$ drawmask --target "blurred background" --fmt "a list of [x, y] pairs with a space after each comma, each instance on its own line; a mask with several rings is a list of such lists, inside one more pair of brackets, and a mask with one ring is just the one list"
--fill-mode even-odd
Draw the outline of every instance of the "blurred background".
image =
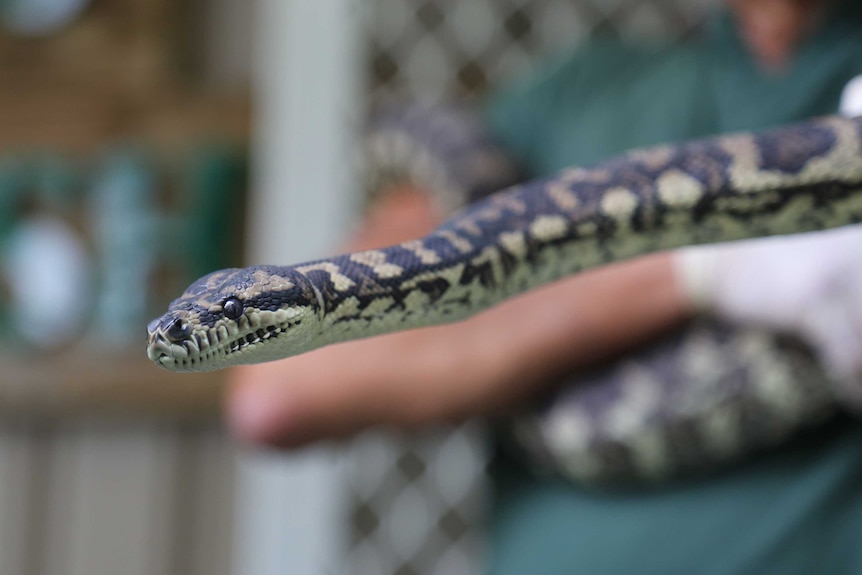
[[416, 97], [474, 102], [493, 86], [527, 71], [536, 61], [577, 44], [600, 29], [645, 41], [693, 33], [709, 0], [255, 0], [0, 0], [0, 485], [0, 574], [4, 575], [400, 573], [471, 572], [481, 554], [480, 517], [482, 451], [476, 430], [433, 430], [417, 438], [379, 432], [362, 438], [344, 454], [323, 448], [289, 456], [239, 452], [218, 421], [221, 374], [175, 376], [149, 365], [143, 352], [144, 325], [194, 278], [216, 268], [257, 263], [289, 263], [326, 254], [336, 247], [363, 205], [360, 140], [367, 109], [388, 100]]

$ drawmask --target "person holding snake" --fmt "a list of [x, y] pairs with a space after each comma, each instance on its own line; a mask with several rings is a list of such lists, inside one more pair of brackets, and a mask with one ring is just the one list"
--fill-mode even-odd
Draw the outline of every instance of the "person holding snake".
[[[670, 421], [685, 420], [683, 431], [701, 441], [696, 446], [657, 442], [649, 429], [635, 428], [649, 442], [630, 441], [623, 472], [593, 446], [554, 450], [555, 430], [572, 428], [565, 396], [523, 424], [549, 443], [560, 474], [574, 481], [535, 476], [505, 457], [496, 467], [497, 495], [492, 534], [493, 573], [763, 573], [862, 573], [862, 550], [853, 537], [862, 527], [862, 427], [844, 412], [862, 407], [862, 232], [852, 226], [831, 232], [668, 252], [688, 245], [816, 230], [862, 222], [862, 119], [811, 118], [835, 113], [853, 78], [862, 74], [862, 7], [850, 0], [732, 0], [699, 44], [639, 51], [611, 40], [601, 40], [492, 100], [485, 114], [490, 131], [532, 179], [477, 203], [440, 225], [420, 174], [380, 200], [349, 254], [287, 268], [268, 266], [216, 272], [196, 282], [149, 326], [148, 356], [168, 370], [202, 370], [310, 353], [282, 362], [245, 367], [235, 372], [228, 418], [239, 436], [256, 443], [293, 447], [382, 424], [413, 426], [476, 415], [507, 415], [572, 374], [598, 363], [640, 355], [646, 364], [678, 345], [692, 315], [704, 312], [741, 324], [796, 334], [813, 350], [816, 360], [773, 339], [778, 356], [801, 366], [798, 372], [757, 379], [759, 363], [740, 378], [761, 383], [735, 388], [723, 417], [687, 420], [677, 405]], [[620, 478], [637, 483], [621, 491], [597, 491], [583, 482]], [[485, 150], [473, 165], [465, 152], [451, 158], [452, 168], [487, 165], [494, 154]], [[659, 420], [681, 387], [655, 401]], [[817, 384], [790, 390], [803, 399], [787, 402], [787, 385]], [[329, 347], [322, 346], [388, 332], [398, 333]], [[755, 456], [729, 460], [728, 449]], [[693, 460], [714, 472], [698, 474]], [[591, 401], [575, 392], [576, 407]]]

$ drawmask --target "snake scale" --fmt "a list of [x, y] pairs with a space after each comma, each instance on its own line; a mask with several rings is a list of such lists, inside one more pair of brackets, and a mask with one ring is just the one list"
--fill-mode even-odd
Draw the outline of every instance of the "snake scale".
[[690, 245], [835, 227], [862, 221], [862, 119], [826, 118], [778, 129], [732, 135], [636, 151], [589, 168], [570, 168], [551, 178], [509, 188], [465, 209], [425, 237], [382, 249], [342, 255], [293, 266], [262, 266], [216, 271], [193, 283], [165, 314], [148, 325], [148, 355], [158, 366], [175, 371], [201, 371], [283, 358], [329, 344], [394, 331], [460, 320], [514, 295], [584, 269], [654, 251]]

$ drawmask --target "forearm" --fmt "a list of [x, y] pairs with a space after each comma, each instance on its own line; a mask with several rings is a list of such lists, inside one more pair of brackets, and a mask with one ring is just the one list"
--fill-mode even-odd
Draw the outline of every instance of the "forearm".
[[533, 379], [546, 380], [568, 371], [581, 369], [611, 358], [664, 332], [684, 321], [690, 313], [690, 307], [675, 283], [668, 254], [659, 254], [592, 271], [567, 279], [511, 302], [499, 316], [490, 315], [480, 321], [488, 323], [488, 330], [503, 329], [521, 317], [523, 328], [514, 331], [498, 352], [514, 358], [512, 376], [525, 380]]
[[[427, 349], [402, 349], [407, 356], [403, 361], [406, 372], [397, 376], [412, 379], [417, 370], [437, 369], [445, 379], [460, 381], [464, 389], [473, 389], [484, 398], [488, 388], [506, 389], [497, 398], [503, 403], [554, 381], [557, 377], [614, 357], [627, 350], [652, 339], [684, 321], [692, 313], [689, 301], [678, 288], [669, 254], [663, 253], [640, 258], [580, 274], [515, 298], [459, 324], [432, 329], [416, 344]], [[405, 232], [425, 233], [435, 226], [427, 195], [409, 187], [400, 187], [385, 194], [378, 210], [370, 213], [366, 227], [351, 242], [351, 249], [375, 248], [395, 239], [405, 239]], [[395, 373], [390, 368], [388, 373], [374, 374], [379, 378], [392, 378]], [[403, 348], [406, 342], [393, 337], [392, 344]], [[486, 382], [479, 386], [466, 378]], [[420, 365], [423, 352], [428, 358]]]
[[677, 287], [668, 254], [658, 254], [581, 274], [520, 296], [465, 322], [453, 331], [449, 343], [451, 355], [467, 366], [452, 373], [465, 373], [481, 382], [465, 386], [476, 394], [475, 402], [466, 402], [475, 409], [481, 405], [485, 411], [505, 408], [552, 385], [563, 375], [590, 367], [651, 340], [685, 321], [691, 315], [691, 306]]
[[[465, 321], [332, 346], [280, 362], [244, 367], [235, 371], [229, 416], [236, 433], [254, 442], [290, 446], [346, 435], [373, 425], [415, 426], [478, 415], [497, 413], [550, 386], [558, 376], [612, 357], [678, 324], [689, 312], [685, 298], [677, 291], [668, 256], [658, 255], [591, 271], [523, 295]], [[351, 248], [369, 248], [425, 234], [437, 224], [427, 196], [403, 189], [384, 198], [351, 243]]]

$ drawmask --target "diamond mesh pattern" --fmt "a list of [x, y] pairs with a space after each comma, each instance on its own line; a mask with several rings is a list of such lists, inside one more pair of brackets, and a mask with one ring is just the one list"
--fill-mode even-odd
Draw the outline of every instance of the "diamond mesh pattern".
[[[694, 30], [706, 6], [714, 0], [404, 0], [371, 0], [367, 32], [370, 45], [369, 84], [372, 102], [406, 98], [474, 100], [490, 88], [527, 71], [531, 65], [545, 57], [583, 41], [599, 30], [614, 32], [625, 38], [651, 40], [676, 37]], [[483, 572], [482, 551], [482, 521], [487, 485], [485, 475], [487, 456], [481, 427], [475, 423], [457, 428], [442, 428], [418, 434], [369, 433], [353, 445], [346, 463], [351, 532], [345, 572], [354, 575], [474, 574]]]
[[439, 575], [478, 573], [482, 554], [481, 523], [486, 491], [484, 476], [486, 460], [482, 430], [478, 424], [472, 423], [454, 429], [442, 428], [412, 435], [383, 432], [369, 433], [356, 441], [350, 452], [347, 462], [352, 530], [347, 572], [355, 574]]
[[438, 98], [471, 99], [486, 92], [488, 88], [522, 73], [539, 59], [577, 44], [600, 30], [616, 33], [624, 38], [650, 40], [671, 38], [691, 32], [699, 22], [705, 6], [715, 0], [499, 0], [373, 0], [368, 32], [371, 48], [370, 71], [373, 96], [383, 97], [393, 94]]

